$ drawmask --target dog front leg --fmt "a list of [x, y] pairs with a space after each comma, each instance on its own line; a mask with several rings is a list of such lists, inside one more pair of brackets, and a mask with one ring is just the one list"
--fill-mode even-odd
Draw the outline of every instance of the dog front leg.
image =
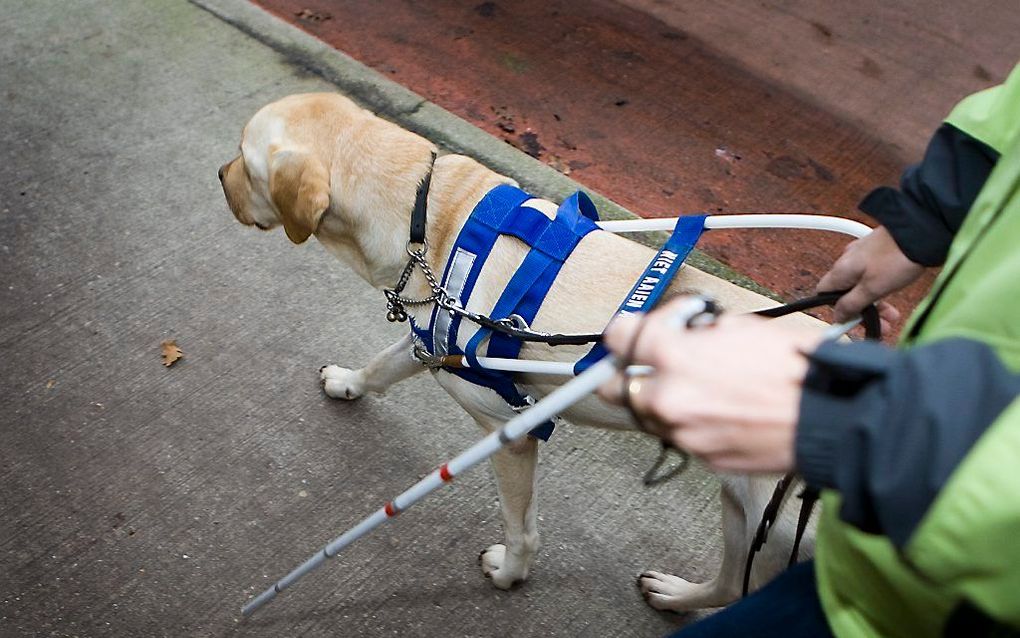
[[704, 608], [724, 606], [736, 600], [740, 595], [744, 566], [748, 544], [746, 515], [744, 509], [727, 489], [723, 488], [721, 494], [723, 541], [723, 557], [719, 573], [711, 581], [704, 583], [693, 583], [674, 575], [653, 571], [646, 571], [639, 576], [638, 586], [647, 602], [655, 609], [686, 612]]
[[506, 543], [491, 545], [480, 554], [479, 561], [483, 574], [490, 579], [497, 588], [508, 589], [526, 580], [531, 563], [538, 549], [539, 539], [536, 522], [537, 511], [534, 487], [537, 459], [537, 441], [531, 437], [526, 437], [491, 457], [491, 464], [496, 478], [503, 520]]
[[383, 393], [391, 386], [426, 369], [413, 355], [413, 339], [409, 333], [379, 353], [364, 367], [355, 371], [334, 365], [327, 365], [320, 368], [320, 375], [325, 393], [331, 398], [351, 400], [361, 397], [367, 392]]

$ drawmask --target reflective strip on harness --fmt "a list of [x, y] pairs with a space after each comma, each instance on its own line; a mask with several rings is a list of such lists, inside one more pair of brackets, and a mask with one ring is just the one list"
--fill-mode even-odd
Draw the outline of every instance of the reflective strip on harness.
[[[446, 292], [464, 308], [465, 302], [461, 298], [469, 275], [476, 260], [477, 256], [461, 248], [457, 248], [454, 253], [444, 281]], [[437, 356], [444, 356], [449, 354], [448, 340], [452, 318], [450, 313], [441, 311], [437, 306], [434, 312], [432, 335], [433, 343], [432, 353]]]
[[[704, 231], [705, 215], [680, 217], [669, 239], [653, 258], [612, 318], [646, 312], [653, 308], [665, 292]], [[603, 345], [598, 343], [574, 365], [574, 375], [579, 374], [605, 356], [607, 352]]]

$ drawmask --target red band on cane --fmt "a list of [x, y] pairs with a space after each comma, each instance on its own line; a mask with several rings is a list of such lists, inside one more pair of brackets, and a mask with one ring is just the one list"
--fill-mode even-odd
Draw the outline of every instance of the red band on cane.
[[392, 502], [387, 502], [384, 507], [385, 514], [389, 517], [393, 517], [397, 515], [399, 511], [393, 504]]
[[448, 464], [443, 464], [439, 469], [439, 476], [444, 482], [448, 482], [452, 481], [453, 477], [448, 468]]

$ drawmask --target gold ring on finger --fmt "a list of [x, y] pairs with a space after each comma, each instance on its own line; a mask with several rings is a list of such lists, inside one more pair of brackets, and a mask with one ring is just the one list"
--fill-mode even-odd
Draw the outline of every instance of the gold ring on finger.
[[643, 381], [643, 376], [634, 375], [629, 377], [627, 385], [628, 403], [631, 403], [636, 396], [640, 393]]

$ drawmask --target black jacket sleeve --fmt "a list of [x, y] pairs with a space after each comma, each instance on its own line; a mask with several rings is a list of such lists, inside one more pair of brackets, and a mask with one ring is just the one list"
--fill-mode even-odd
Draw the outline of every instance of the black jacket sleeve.
[[801, 400], [796, 439], [796, 465], [809, 485], [838, 490], [842, 497], [841, 518], [866, 532], [886, 534], [898, 548], [905, 544], [950, 475], [984, 431], [1020, 393], [1020, 376], [1005, 370], [994, 351], [981, 342], [963, 339], [950, 339], [906, 350], [895, 350], [870, 341], [847, 344], [825, 343], [809, 356], [810, 363]]
[[871, 192], [860, 203], [859, 208], [887, 228], [899, 247], [910, 260], [925, 266], [936, 266], [944, 263], [950, 244], [999, 157], [994, 149], [949, 124], [943, 124], [932, 137], [921, 163], [907, 168], [902, 177], [899, 190], [889, 187], [881, 187]]

